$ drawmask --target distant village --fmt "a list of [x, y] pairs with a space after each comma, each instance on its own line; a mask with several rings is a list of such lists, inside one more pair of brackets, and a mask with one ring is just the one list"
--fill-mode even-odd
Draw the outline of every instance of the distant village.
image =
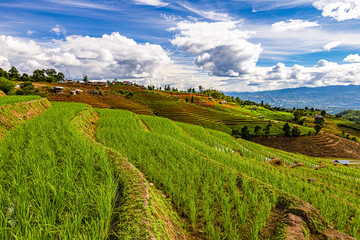
[[[79, 82], [81, 81], [75, 81], [67, 79], [67, 80], [63, 81], [66, 83], [71, 83], [82, 84], [90, 86], [101, 87], [106, 87], [110, 86], [121, 85], [134, 86], [139, 87], [143, 89], [147, 89], [144, 85], [140, 85], [129, 81], [119, 81], [115, 80], [111, 82], [109, 81], [103, 82], [105, 81], [85, 81]], [[59, 86], [54, 86], [51, 90], [55, 93], [64, 93], [64, 91], [65, 87]], [[84, 90], [78, 89], [74, 89], [69, 92], [69, 93], [73, 95], [83, 94]], [[99, 91], [95, 90], [92, 90], [88, 93], [93, 94], [99, 94]]]

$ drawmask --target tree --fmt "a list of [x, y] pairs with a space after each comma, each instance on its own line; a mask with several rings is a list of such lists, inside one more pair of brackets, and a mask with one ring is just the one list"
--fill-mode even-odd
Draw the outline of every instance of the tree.
[[65, 79], [65, 77], [63, 73], [60, 72], [55, 76], [58, 82], [63, 82]]
[[317, 135], [319, 133], [322, 128], [320, 125], [315, 125], [314, 129], [315, 129]]
[[0, 77], [5, 77], [3, 78], [9, 79], [9, 75], [8, 72], [7, 72], [1, 68], [0, 69]]
[[46, 81], [45, 76], [45, 74], [43, 70], [40, 70], [38, 69], [34, 71], [32, 77], [33, 81], [37, 82], [41, 82]]
[[200, 85], [198, 88], [199, 88], [199, 92], [201, 93], [202, 92], [204, 88]]
[[27, 75], [29, 74], [24, 73], [23, 74], [20, 79], [21, 81], [26, 82], [24, 81], [29, 81], [32, 79]]
[[239, 138], [241, 135], [239, 130], [237, 129], [233, 129], [231, 135], [232, 136], [236, 138]]
[[32, 82], [28, 81], [25, 82], [20, 84], [20, 90], [17, 90], [16, 93], [18, 95], [32, 95], [40, 93], [38, 89], [35, 89], [35, 87]]
[[326, 112], [327, 111], [323, 110], [322, 109], [321, 114], [324, 118], [326, 114]]
[[321, 117], [317, 117], [316, 119], [315, 117], [315, 124], [317, 125], [321, 125], [319, 126], [323, 127], [324, 121], [325, 120]]
[[87, 83], [88, 81], [89, 83], [88, 76], [86, 75], [84, 75], [83, 80], [83, 82]]
[[188, 102], [189, 102], [189, 99], [187, 95], [185, 101]]
[[264, 131], [265, 135], [270, 135], [271, 125], [272, 127], [272, 123], [269, 119], [269, 122], [267, 126], [266, 126]]
[[284, 131], [284, 135], [286, 136], [290, 136], [290, 127], [288, 123], [284, 124], [284, 125], [282, 129]]
[[299, 121], [298, 122], [299, 125], [303, 126], [304, 122], [305, 122], [305, 118], [303, 118]]
[[17, 69], [16, 69], [13, 65], [9, 71], [9, 75], [10, 79], [17, 80], [20, 78], [20, 75]]
[[2, 91], [6, 94], [12, 93], [11, 92], [13, 89], [14, 91], [15, 85], [16, 84], [7, 79], [3, 77], [0, 77], [0, 90]]
[[48, 76], [56, 76], [57, 73], [55, 69], [45, 69], [47, 70], [43, 70], [46, 74]]
[[292, 131], [292, 136], [296, 136], [294, 137], [299, 136], [301, 135], [301, 131], [299, 127], [297, 126], [293, 126]]
[[249, 139], [250, 137], [250, 133], [247, 125], [245, 125], [241, 130], [241, 137], [244, 139]]
[[259, 130], [260, 132], [261, 128], [260, 126], [256, 126], [254, 130], [255, 136], [258, 136], [259, 134]]
[[194, 103], [194, 96], [192, 95], [191, 99], [191, 103]]

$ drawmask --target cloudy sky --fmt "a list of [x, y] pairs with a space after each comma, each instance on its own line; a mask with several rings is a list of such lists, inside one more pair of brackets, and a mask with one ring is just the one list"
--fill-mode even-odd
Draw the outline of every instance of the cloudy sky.
[[207, 88], [213, 88], [224, 91], [250, 91], [269, 90], [307, 86], [314, 87], [318, 86], [360, 84], [360, 0], [227, 0], [198, 0], [194, 1], [178, 0], [61, 0], [0, 0], [0, 67], [8, 71], [11, 66], [16, 66], [20, 72], [30, 73], [35, 69], [54, 68], [64, 73], [68, 79], [81, 79], [86, 74], [91, 79], [129, 79], [139, 83], [160, 86], [169, 85], [183, 89], [201, 85]]

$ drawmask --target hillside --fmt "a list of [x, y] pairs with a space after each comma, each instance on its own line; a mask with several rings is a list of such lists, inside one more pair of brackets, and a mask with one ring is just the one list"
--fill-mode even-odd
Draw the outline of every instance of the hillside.
[[259, 92], [227, 92], [228, 95], [237, 97], [238, 96], [243, 99], [247, 99], [251, 101], [259, 102], [263, 101], [273, 106], [288, 108], [298, 108], [313, 107], [327, 110], [327, 112], [335, 114], [342, 111], [350, 109], [356, 110], [360, 110], [360, 85], [351, 85], [347, 86], [331, 86], [310, 88], [306, 87]]
[[[0, 234], [5, 240], [9, 237], [47, 239], [66, 238], [133, 239], [334, 239], [351, 239], [360, 237], [359, 185], [360, 173], [358, 169], [335, 165], [328, 160], [289, 153], [266, 147], [241, 139], [235, 139], [226, 133], [181, 122], [177, 122], [158, 116], [138, 115], [128, 111], [112, 109], [97, 109], [78, 103], [52, 103], [50, 108], [33, 119], [25, 121], [5, 133], [4, 139], [0, 140], [0, 157], [2, 166], [0, 176], [2, 216], [0, 220], [1, 226], [8, 226]], [[22, 105], [27, 110], [28, 101], [7, 106]], [[8, 123], [17, 120], [9, 119]]]
[[[315, 135], [315, 115], [321, 111], [305, 110], [300, 115], [304, 122], [301, 126], [298, 122], [294, 121], [294, 111], [280, 111], [276, 109], [269, 108], [265, 105], [242, 102], [230, 102], [224, 103], [222, 98], [209, 97], [203, 94], [171, 91], [147, 90], [137, 86], [131, 86], [120, 84], [105, 86], [94, 86], [77, 83], [35, 83], [44, 94], [48, 94], [48, 98], [52, 101], [79, 102], [89, 104], [94, 107], [101, 108], [108, 108], [128, 110], [138, 114], [152, 115], [164, 117], [174, 120], [197, 125], [231, 134], [235, 130], [240, 130], [246, 125], [249, 130], [249, 134], [255, 136], [281, 136], [275, 141], [281, 141], [286, 149], [314, 156], [311, 152], [301, 151], [296, 148], [293, 148], [291, 142], [297, 141], [299, 149], [307, 149], [308, 146], [315, 145], [320, 149], [326, 149], [321, 156], [328, 153], [328, 157], [335, 156], [346, 157], [341, 154], [344, 152], [341, 146], [346, 145], [347, 139], [360, 139], [360, 129], [354, 127], [354, 123], [348, 120], [327, 114], [325, 118], [324, 126], [321, 131], [333, 135], [341, 136], [343, 138], [336, 138], [338, 143], [333, 145], [324, 141], [316, 141], [317, 137], [304, 137], [304, 135]], [[295, 126], [299, 128], [301, 136], [298, 141], [286, 138], [282, 139], [284, 134], [283, 127], [287, 122], [292, 130]], [[50, 90], [55, 86], [60, 86], [64, 88], [61, 93], [55, 93]], [[75, 89], [79, 89], [83, 91], [79, 94], [74, 95], [69, 93]], [[354, 152], [353, 156], [359, 156], [358, 148], [354, 148]], [[256, 142], [262, 139], [251, 138]], [[255, 128], [261, 129], [255, 133]], [[276, 143], [273, 147], [278, 147]]]
[[339, 116], [337, 117], [341, 117], [349, 120], [355, 122], [360, 123], [360, 111], [352, 110], [346, 110], [341, 112], [335, 115]]

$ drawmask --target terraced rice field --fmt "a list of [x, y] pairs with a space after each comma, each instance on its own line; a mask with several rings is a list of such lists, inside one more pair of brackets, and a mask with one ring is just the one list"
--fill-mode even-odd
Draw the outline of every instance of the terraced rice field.
[[[283, 199], [294, 195], [316, 207], [325, 219], [339, 230], [359, 238], [360, 216], [358, 197], [359, 193], [359, 186], [358, 181], [360, 173], [357, 169], [353, 172], [345, 168], [337, 166], [330, 166], [316, 170], [311, 168], [318, 167], [320, 159], [314, 159], [299, 155], [294, 155], [268, 148], [243, 140], [237, 141], [228, 135], [223, 133], [183, 123], [174, 123], [167, 119], [148, 116], [138, 116], [128, 112], [105, 110], [99, 110], [101, 116], [97, 136], [100, 142], [117, 150], [122, 153], [152, 181], [170, 197], [181, 212], [190, 222], [193, 229], [203, 231], [206, 237], [213, 239], [218, 239], [226, 237], [241, 239], [256, 239], [262, 234], [268, 223], [269, 218]], [[278, 157], [288, 165], [294, 165], [301, 162], [305, 165], [299, 168], [291, 167], [275, 167], [265, 161]], [[286, 215], [286, 210], [276, 224], [275, 230], [280, 226]], [[282, 190], [285, 195], [281, 194], [277, 189]], [[259, 209], [255, 213], [251, 209]], [[146, 128], [141, 125], [145, 124]]]
[[31, 96], [33, 95], [27, 96], [19, 96], [13, 95], [15, 96], [11, 96], [1, 97], [0, 100], [0, 106], [9, 105], [23, 102], [27, 102], [29, 101], [41, 99], [41, 97], [37, 96]]

